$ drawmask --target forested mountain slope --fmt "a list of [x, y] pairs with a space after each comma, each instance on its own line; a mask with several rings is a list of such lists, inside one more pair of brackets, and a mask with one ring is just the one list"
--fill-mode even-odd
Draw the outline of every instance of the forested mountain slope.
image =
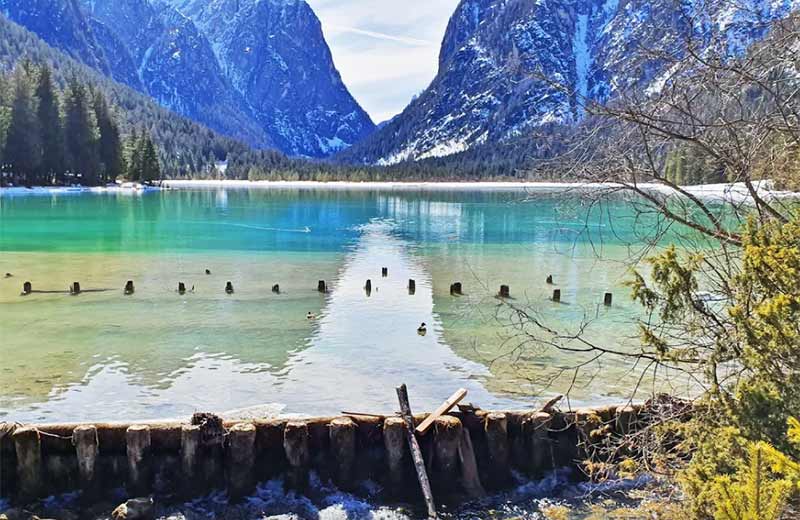
[[193, 2], [152, 0], [0, 0], [0, 12], [37, 34], [48, 43], [105, 75], [149, 95], [163, 106], [203, 124], [221, 133], [259, 148], [276, 148], [293, 156], [323, 157], [339, 151], [370, 134], [375, 128], [369, 117], [347, 91], [335, 67], [318, 19], [308, 4], [301, 0], [197, 0]]

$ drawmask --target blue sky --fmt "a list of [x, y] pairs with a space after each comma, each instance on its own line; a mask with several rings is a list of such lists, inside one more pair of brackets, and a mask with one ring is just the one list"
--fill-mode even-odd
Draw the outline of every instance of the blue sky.
[[402, 111], [411, 99], [428, 85], [437, 72], [439, 47], [449, 18], [457, 5], [459, 0], [307, 0], [321, 20], [326, 39], [332, 51], [335, 63], [350, 91], [377, 124]]

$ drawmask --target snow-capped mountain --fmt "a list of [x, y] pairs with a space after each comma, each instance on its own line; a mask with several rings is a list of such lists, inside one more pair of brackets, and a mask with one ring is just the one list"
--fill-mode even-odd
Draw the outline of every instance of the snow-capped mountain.
[[[342, 161], [387, 164], [453, 154], [484, 143], [502, 143], [539, 131], [546, 132], [551, 125], [573, 124], [582, 118], [587, 100], [605, 102], [624, 92], [650, 93], [665, 83], [670, 67], [658, 53], [681, 53], [685, 34], [701, 39], [703, 45], [725, 45], [730, 53], [742, 52], [751, 42], [767, 33], [769, 21], [787, 15], [791, 9], [800, 7], [800, 0], [705, 0], [473, 0], [462, 0], [451, 18], [440, 50], [439, 71], [431, 85], [396, 118], [359, 144], [341, 154]], [[659, 52], [646, 56], [642, 48]]]
[[151, 96], [164, 106], [204, 124], [215, 130], [259, 147], [274, 147], [291, 155], [322, 157], [341, 150], [372, 132], [375, 126], [341, 82], [315, 14], [303, 0], [68, 0], [0, 0], [0, 9], [7, 17], [34, 32], [50, 44], [103, 73]]
[[[216, 60], [210, 44], [191, 21], [169, 5], [159, 1], [139, 0], [85, 0], [85, 9], [96, 29], [95, 35], [108, 35], [105, 39], [97, 37], [107, 49], [121, 41], [123, 48], [135, 67], [135, 77], [126, 83], [148, 94], [162, 105], [231, 136], [259, 146], [274, 146], [267, 133], [249, 112], [246, 102], [232, 88]], [[121, 49], [115, 55], [124, 55]]]
[[253, 107], [253, 113], [280, 148], [294, 155], [324, 156], [341, 150], [365, 137], [374, 130], [374, 124], [366, 113], [350, 95], [333, 63], [331, 54], [323, 35], [320, 22], [308, 4], [302, 0], [170, 0], [181, 12], [190, 17], [210, 40], [217, 58], [236, 91]]

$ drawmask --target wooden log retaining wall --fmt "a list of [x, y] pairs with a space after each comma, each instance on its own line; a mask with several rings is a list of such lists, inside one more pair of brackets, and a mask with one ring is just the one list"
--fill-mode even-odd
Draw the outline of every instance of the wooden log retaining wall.
[[[22, 504], [55, 493], [82, 490], [88, 499], [123, 485], [130, 496], [163, 493], [185, 497], [198, 496], [213, 488], [226, 488], [233, 499], [247, 495], [257, 483], [284, 474], [289, 486], [302, 490], [307, 484], [310, 470], [346, 489], [367, 478], [382, 483], [392, 495], [415, 496], [418, 490], [402, 423], [397, 417], [347, 415], [339, 417], [225, 422], [223, 436], [208, 436], [201, 427], [183, 423], [119, 424], [115, 423], [75, 424], [8, 425], [0, 431], [0, 496]], [[512, 468], [535, 478], [552, 469], [576, 464], [585, 452], [589, 432], [602, 428], [614, 436], [635, 430], [642, 420], [641, 405], [548, 413], [526, 411], [455, 413], [437, 419], [433, 428], [420, 440], [437, 500], [456, 499], [474, 494], [474, 478], [466, 479], [462, 437], [468, 432], [482, 485], [489, 492], [508, 485]], [[419, 423], [427, 416], [421, 415], [414, 418]]]

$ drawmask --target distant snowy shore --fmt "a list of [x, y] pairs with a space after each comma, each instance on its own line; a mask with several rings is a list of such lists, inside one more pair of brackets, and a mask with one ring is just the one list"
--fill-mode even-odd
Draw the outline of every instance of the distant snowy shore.
[[[178, 189], [208, 188], [253, 189], [298, 189], [385, 190], [408, 191], [473, 191], [546, 192], [554, 192], [576, 190], [611, 190], [621, 188], [617, 183], [543, 182], [361, 182], [275, 181], [217, 180], [165, 180], [162, 184], [165, 188]], [[731, 184], [712, 184], [682, 187], [686, 192], [706, 200], [725, 200], [733, 202], [747, 201], [751, 197], [744, 183]], [[800, 198], [800, 193], [773, 190], [771, 181], [758, 181], [756, 185], [758, 196], [766, 198]], [[638, 186], [642, 188], [667, 194], [674, 193], [672, 189], [662, 184], [654, 183], [645, 183]]]
[[[0, 188], [0, 195], [41, 195], [83, 193], [110, 193], [131, 194], [168, 189], [184, 190], [191, 189], [309, 189], [352, 190], [431, 191], [485, 191], [533, 193], [575, 191], [596, 191], [621, 189], [620, 185], [613, 183], [548, 182], [354, 182], [338, 181], [330, 182], [308, 181], [257, 181], [235, 180], [164, 180], [160, 187], [144, 186], [136, 184], [113, 185], [97, 187], [10, 187]], [[744, 183], [731, 183], [729, 184], [712, 184], [681, 187], [688, 193], [704, 200], [716, 200], [732, 202], [747, 202], [751, 197]], [[787, 198], [800, 198], [800, 193], [774, 190], [771, 181], [759, 181], [755, 183], [758, 195], [766, 199]], [[666, 194], [676, 193], [670, 187], [656, 183], [641, 183], [638, 187]]]

